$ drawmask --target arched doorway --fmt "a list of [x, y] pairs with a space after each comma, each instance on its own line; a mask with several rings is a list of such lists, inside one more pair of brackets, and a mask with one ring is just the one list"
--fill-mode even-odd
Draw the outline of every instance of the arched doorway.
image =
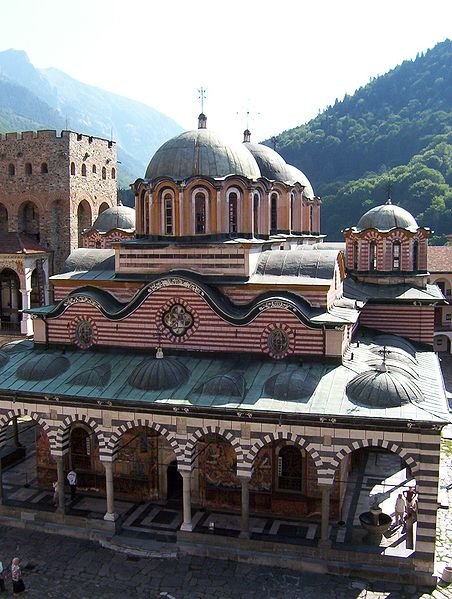
[[12, 269], [6, 268], [0, 272], [0, 331], [17, 333], [20, 329], [20, 322], [22, 318], [20, 311], [22, 308], [22, 299], [20, 291], [20, 281], [18, 275]]
[[96, 436], [91, 428], [85, 424], [79, 423], [74, 423], [71, 427], [69, 434], [69, 451], [65, 458], [65, 471], [74, 470], [77, 472], [77, 487], [83, 489], [88, 489], [96, 492], [103, 488], [104, 470], [99, 459], [99, 450]]
[[83, 238], [82, 234], [85, 229], [91, 227], [92, 223], [92, 213], [91, 208], [89, 204], [86, 200], [82, 200], [79, 205], [77, 211], [78, 242], [78, 246], [79, 248], [83, 247]]
[[29, 201], [23, 203], [19, 209], [18, 222], [19, 228], [19, 232], [27, 235], [38, 241], [40, 240], [40, 217], [38, 208], [33, 202]]
[[109, 204], [106, 202], [102, 202], [100, 206], [99, 205], [98, 215], [99, 215], [106, 210], [110, 208]]
[[177, 466], [177, 460], [173, 460], [167, 467], [167, 500], [170, 502], [174, 502], [180, 504], [182, 499], [183, 489], [183, 480]]

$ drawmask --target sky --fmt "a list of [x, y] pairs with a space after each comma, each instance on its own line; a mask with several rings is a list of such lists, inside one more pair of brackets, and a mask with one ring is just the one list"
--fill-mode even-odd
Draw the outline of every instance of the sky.
[[306, 122], [334, 101], [364, 85], [373, 77], [383, 74], [404, 60], [410, 59], [452, 35], [452, 0], [446, 0], [319, 0], [227, 0], [102, 0], [0, 0], [1, 35], [0, 51], [12, 48], [25, 51], [37, 68], [54, 67], [81, 81], [142, 102], [166, 114], [186, 129], [196, 128], [200, 105], [198, 90], [202, 87], [207, 90], [204, 105], [209, 127], [227, 138], [242, 139], [243, 128], [250, 127], [253, 141], [259, 141]]

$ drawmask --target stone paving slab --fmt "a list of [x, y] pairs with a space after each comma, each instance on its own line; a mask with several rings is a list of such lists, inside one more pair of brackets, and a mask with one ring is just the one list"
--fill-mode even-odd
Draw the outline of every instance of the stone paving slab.
[[[6, 567], [16, 554], [23, 560], [25, 582], [29, 590], [27, 596], [32, 598], [77, 599], [165, 599], [371, 599], [425, 599], [429, 598], [444, 599], [452, 598], [452, 588], [434, 591], [407, 585], [384, 583], [371, 583], [360, 579], [296, 572], [288, 570], [193, 556], [172, 556], [165, 559], [130, 557], [123, 553], [117, 553], [89, 541], [6, 527], [0, 529], [0, 558]], [[8, 590], [4, 597], [11, 597], [11, 583], [8, 571], [5, 582]]]

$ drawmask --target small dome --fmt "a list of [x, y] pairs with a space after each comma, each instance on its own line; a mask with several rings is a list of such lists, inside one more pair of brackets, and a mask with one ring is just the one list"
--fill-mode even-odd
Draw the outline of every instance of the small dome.
[[2, 368], [8, 363], [9, 359], [8, 355], [4, 351], [0, 351], [0, 369]]
[[309, 199], [313, 199], [315, 196], [312, 185], [309, 180], [303, 172], [297, 168], [289, 164], [286, 164], [290, 174], [290, 182], [295, 183], [297, 182], [304, 186], [303, 195]]
[[114, 270], [115, 250], [113, 249], [103, 249], [77, 248], [71, 252], [65, 261], [63, 271], [64, 272], [99, 270]]
[[357, 375], [346, 385], [346, 393], [349, 399], [355, 404], [371, 408], [384, 408], [397, 407], [410, 402], [420, 402], [424, 399], [421, 391], [414, 381], [400, 373], [385, 369], [368, 371]]
[[160, 177], [169, 177], [175, 180], [183, 180], [195, 176], [200, 176], [216, 178], [223, 178], [229, 175], [240, 175], [255, 180], [260, 177], [260, 171], [255, 159], [243, 144], [233, 144], [225, 143], [218, 135], [207, 129], [201, 128], [196, 130], [185, 132], [169, 140], [159, 148], [151, 160], [147, 168], [145, 177], [150, 180]]
[[197, 389], [200, 394], [228, 397], [243, 398], [245, 394], [245, 380], [241, 372], [232, 372], [215, 376], [209, 379]]
[[264, 393], [268, 396], [281, 401], [288, 401], [305, 400], [309, 399], [317, 386], [317, 382], [315, 378], [303, 371], [292, 370], [279, 373], [269, 378], [264, 385]]
[[70, 380], [70, 383], [82, 386], [95, 387], [104, 387], [109, 381], [111, 374], [111, 364], [105, 363], [97, 366], [96, 367], [79, 372]]
[[284, 159], [274, 150], [262, 144], [257, 144], [249, 142], [245, 142], [244, 145], [251, 153], [254, 157], [259, 167], [261, 175], [271, 180], [286, 182], [292, 179], [292, 175]]
[[186, 382], [190, 376], [187, 367], [175, 358], [166, 357], [158, 359], [159, 358], [148, 359], [142, 362], [137, 366], [129, 377], [128, 382], [133, 387], [144, 390], [159, 390], [175, 388]]
[[69, 360], [65, 357], [59, 354], [49, 353], [45, 352], [31, 357], [16, 370], [16, 375], [19, 379], [28, 380], [45, 380], [59, 376], [69, 368], [70, 364]]
[[360, 231], [371, 228], [374, 228], [380, 231], [387, 231], [396, 228], [403, 228], [415, 231], [419, 228], [417, 223], [413, 216], [407, 211], [399, 206], [393, 205], [389, 199], [386, 204], [372, 208], [361, 217], [356, 226], [356, 230]]
[[121, 205], [118, 205], [105, 210], [99, 214], [92, 227], [94, 229], [100, 232], [105, 233], [113, 229], [135, 230], [135, 209], [133, 208]]

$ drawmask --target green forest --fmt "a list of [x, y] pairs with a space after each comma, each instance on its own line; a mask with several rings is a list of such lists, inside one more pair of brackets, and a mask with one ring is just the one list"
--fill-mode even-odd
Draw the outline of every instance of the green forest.
[[420, 225], [428, 226], [435, 230], [434, 243], [444, 242], [444, 235], [452, 232], [452, 41], [446, 40], [412, 61], [406, 61], [388, 73], [371, 81], [351, 96], [346, 96], [304, 125], [284, 132], [277, 139], [277, 150], [290, 163], [301, 169], [313, 183], [316, 193], [323, 198], [321, 231], [327, 234], [329, 240], [342, 240], [341, 229], [355, 224], [362, 213], [374, 206], [383, 203], [390, 193], [393, 202], [402, 206], [412, 213]]

